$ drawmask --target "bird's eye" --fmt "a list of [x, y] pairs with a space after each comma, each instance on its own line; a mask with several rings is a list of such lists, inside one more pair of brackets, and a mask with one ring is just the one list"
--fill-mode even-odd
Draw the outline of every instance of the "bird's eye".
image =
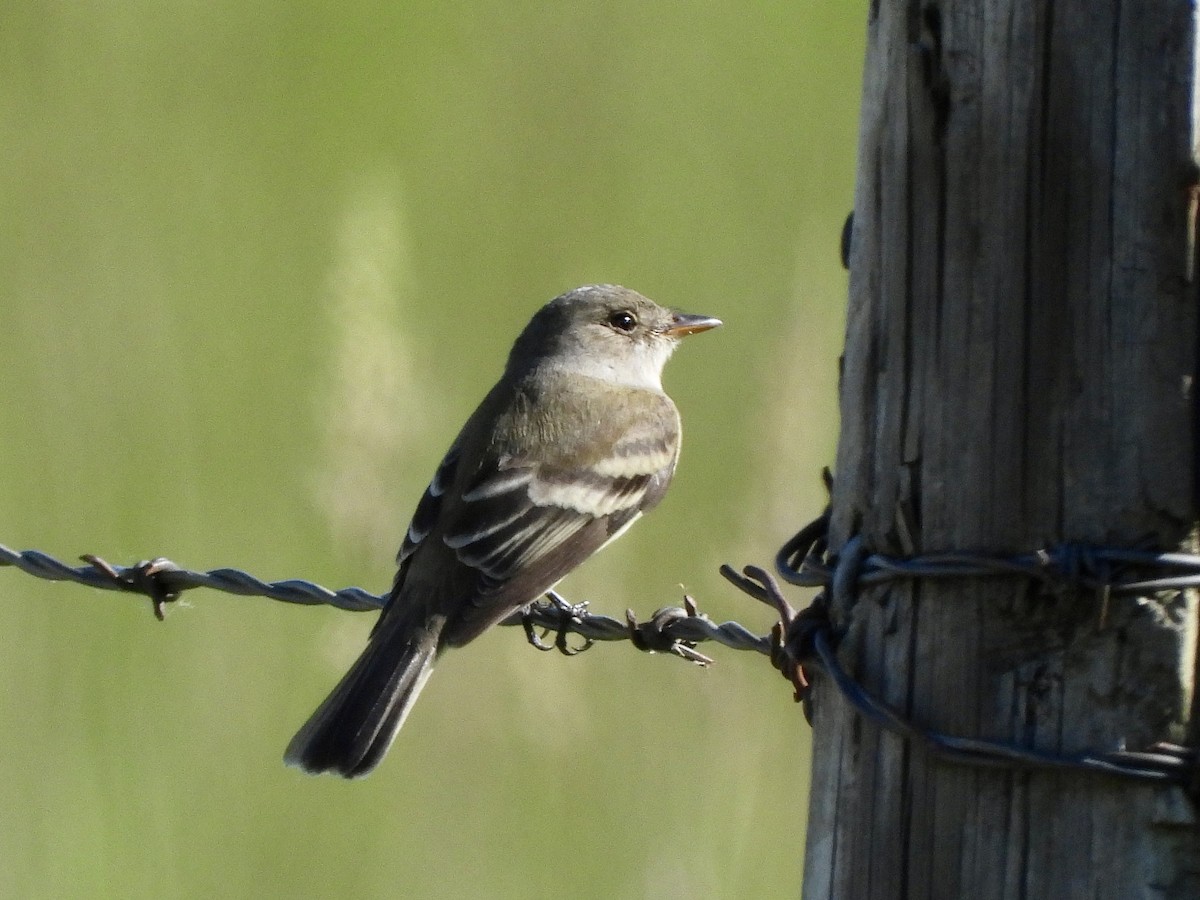
[[631, 332], [636, 325], [637, 321], [633, 314], [625, 310], [620, 310], [610, 314], [607, 321], [610, 326], [622, 332]]

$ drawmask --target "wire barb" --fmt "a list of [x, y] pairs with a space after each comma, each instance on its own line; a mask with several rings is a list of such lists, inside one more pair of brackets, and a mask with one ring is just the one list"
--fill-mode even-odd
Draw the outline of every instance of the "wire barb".
[[678, 636], [679, 624], [692, 620], [699, 620], [711, 627], [711, 621], [703, 614], [699, 613], [696, 601], [691, 597], [685, 594], [683, 610], [676, 607], [664, 607], [656, 611], [648, 622], [639, 624], [632, 609], [627, 609], [626, 616], [630, 639], [634, 646], [645, 652], [669, 652], [702, 667], [710, 666], [715, 661], [695, 650], [698, 640]]
[[180, 590], [167, 585], [158, 576], [163, 573], [180, 571], [175, 564], [164, 558], [140, 562], [135, 566], [119, 571], [98, 556], [86, 554], [79, 558], [89, 563], [112, 582], [117, 589], [146, 595], [151, 599], [153, 613], [158, 621], [165, 621], [163, 607], [167, 603], [176, 601], [180, 595]]

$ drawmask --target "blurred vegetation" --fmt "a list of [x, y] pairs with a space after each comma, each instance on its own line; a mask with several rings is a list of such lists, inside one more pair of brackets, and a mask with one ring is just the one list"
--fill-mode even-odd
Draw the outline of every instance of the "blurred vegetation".
[[[685, 345], [666, 373], [687, 432], [677, 485], [661, 508], [562, 586], [610, 615], [678, 602], [682, 583], [711, 615], [766, 630], [771, 616], [717, 577], [718, 563], [768, 562], [782, 539], [823, 505], [817, 470], [833, 458], [844, 283], [836, 248], [852, 187], [865, 3], [509, 4], [255, 2], [52, 4], [8, 0], [0, 13], [0, 379], [0, 542], [68, 557], [89, 551], [123, 564], [162, 554], [190, 567], [242, 566], [267, 579], [298, 577], [383, 591], [411, 508], [456, 429], [498, 373], [511, 340], [535, 307], [562, 290], [595, 280], [625, 283], [666, 304], [722, 317], [728, 326]], [[195, 591], [159, 625], [138, 600], [0, 573], [0, 897], [743, 897], [797, 894], [807, 800], [808, 732], [784, 682], [762, 660], [718, 649], [712, 670], [608, 644], [574, 660], [532, 652], [517, 631], [501, 628], [443, 662], [384, 766], [361, 783], [306, 778], [279, 763], [283, 746], [360, 648], [372, 617]]]

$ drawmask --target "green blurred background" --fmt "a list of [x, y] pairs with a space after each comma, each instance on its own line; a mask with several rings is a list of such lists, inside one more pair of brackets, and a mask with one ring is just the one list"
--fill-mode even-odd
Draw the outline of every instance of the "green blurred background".
[[[666, 372], [687, 433], [677, 484], [659, 511], [562, 585], [567, 594], [613, 616], [679, 602], [682, 583], [710, 615], [766, 631], [772, 617], [716, 576], [718, 563], [767, 563], [782, 540], [823, 505], [817, 470], [833, 458], [845, 278], [837, 261], [838, 234], [850, 203], [866, 2], [532, 4], [528, 3], [7, 3], [0, 12], [0, 378], [0, 542], [71, 558], [88, 551], [122, 564], [161, 554], [191, 568], [239, 566], [267, 579], [298, 577], [383, 591], [411, 508], [458, 426], [497, 375], [510, 342], [536, 306], [565, 289], [595, 280], [627, 283], [665, 304], [722, 317], [727, 327], [687, 342]], [[714, 647], [711, 670], [609, 644], [573, 660], [529, 650], [518, 630], [498, 629], [443, 662], [383, 767], [361, 783], [307, 778], [281, 765], [282, 748], [359, 650], [374, 617], [194, 591], [157, 624], [144, 601], [0, 572], [0, 897], [754, 897], [798, 894], [807, 799], [808, 731], [786, 685], [763, 659]]]

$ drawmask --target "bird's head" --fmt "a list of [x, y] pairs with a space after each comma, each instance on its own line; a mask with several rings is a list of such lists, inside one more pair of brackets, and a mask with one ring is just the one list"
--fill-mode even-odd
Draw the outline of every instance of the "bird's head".
[[509, 358], [509, 367], [548, 366], [641, 388], [661, 390], [661, 371], [681, 337], [718, 327], [722, 321], [708, 316], [686, 314], [665, 308], [637, 292], [620, 286], [603, 284], [584, 286], [561, 295], [548, 303], [537, 312], [517, 341]]

